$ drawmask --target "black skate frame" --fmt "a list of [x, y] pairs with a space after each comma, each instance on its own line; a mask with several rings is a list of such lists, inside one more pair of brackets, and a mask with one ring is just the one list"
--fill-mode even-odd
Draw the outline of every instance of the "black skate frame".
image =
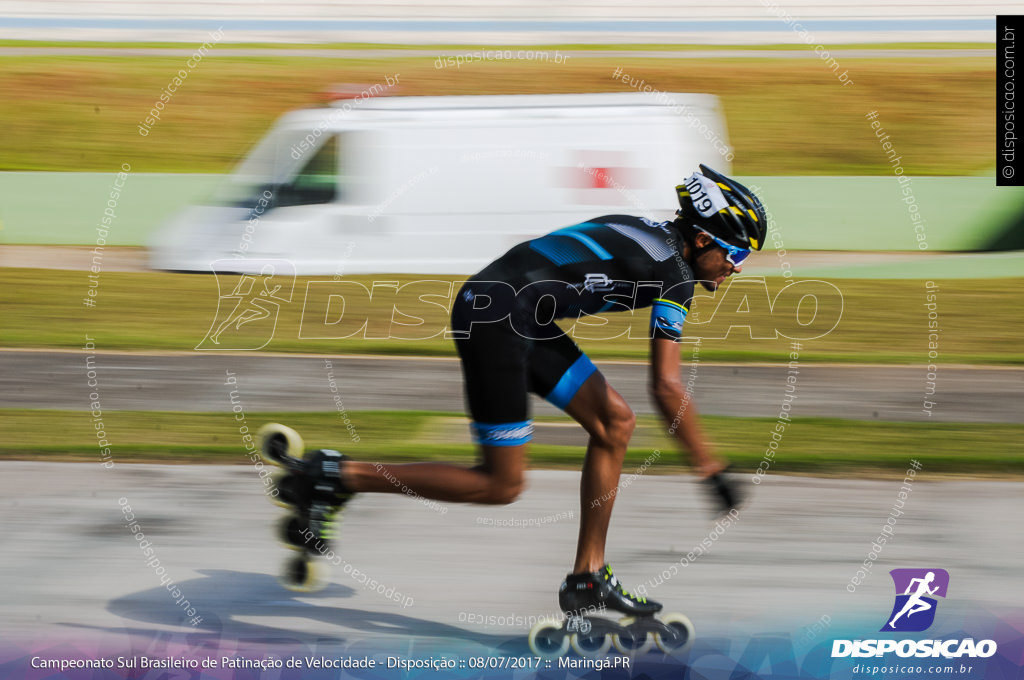
[[637, 643], [634, 647], [639, 648], [647, 636], [657, 633], [665, 641], [673, 646], [675, 642], [685, 643], [685, 639], [681, 639], [678, 630], [656, 618], [653, 614], [635, 616], [633, 622], [625, 626], [604, 617], [570, 612], [566, 614], [566, 619], [559, 632], [561, 636], [556, 639], [550, 635], [546, 638], [553, 644], [560, 644], [564, 637], [575, 634], [582, 638], [595, 641], [608, 636], [619, 636], [620, 640], [631, 639]]

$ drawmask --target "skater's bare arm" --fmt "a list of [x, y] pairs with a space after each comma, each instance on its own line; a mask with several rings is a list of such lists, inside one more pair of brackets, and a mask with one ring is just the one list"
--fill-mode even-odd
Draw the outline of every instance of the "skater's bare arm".
[[724, 468], [724, 464], [716, 457], [701, 429], [692, 396], [684, 388], [679, 375], [679, 344], [664, 338], [654, 338], [651, 342], [651, 367], [650, 390], [654, 401], [671, 435], [675, 437], [689, 455], [691, 464], [697, 469], [701, 476], [707, 476]]

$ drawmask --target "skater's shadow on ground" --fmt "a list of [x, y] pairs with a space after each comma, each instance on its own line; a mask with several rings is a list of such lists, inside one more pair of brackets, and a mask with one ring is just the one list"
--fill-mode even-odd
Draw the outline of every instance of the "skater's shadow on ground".
[[[169, 627], [185, 631], [193, 644], [208, 644], [226, 639], [290, 643], [343, 643], [350, 639], [363, 640], [382, 635], [467, 641], [491, 648], [505, 647], [515, 635], [487, 635], [443, 623], [409, 615], [415, 608], [402, 609], [400, 604], [368, 591], [365, 597], [380, 598], [379, 612], [337, 606], [338, 598], [352, 598], [359, 591], [347, 586], [331, 583], [316, 593], [296, 593], [283, 588], [271, 575], [222, 570], [199, 570], [203, 577], [176, 584], [181, 593], [176, 599], [163, 585], [114, 599], [107, 606], [108, 611], [124, 620], [125, 624], [118, 632], [130, 636], [154, 637], [166, 633]], [[178, 598], [186, 598], [202, 620], [195, 625], [185, 613], [186, 603], [178, 603]], [[306, 619], [317, 623], [314, 627], [301, 623], [289, 628], [288, 620]], [[144, 627], [132, 626], [130, 622], [142, 623]]]

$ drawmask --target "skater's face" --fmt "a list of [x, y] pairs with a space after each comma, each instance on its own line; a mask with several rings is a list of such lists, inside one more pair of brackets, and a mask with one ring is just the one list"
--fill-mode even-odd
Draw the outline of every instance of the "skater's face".
[[701, 231], [696, 235], [694, 242], [698, 250], [702, 249], [710, 245], [716, 246], [703, 251], [694, 261], [694, 274], [706, 289], [713, 292], [730, 276], [742, 272], [742, 267], [739, 263], [745, 258], [749, 251], [737, 254], [731, 254], [728, 249], [719, 245], [711, 235]]

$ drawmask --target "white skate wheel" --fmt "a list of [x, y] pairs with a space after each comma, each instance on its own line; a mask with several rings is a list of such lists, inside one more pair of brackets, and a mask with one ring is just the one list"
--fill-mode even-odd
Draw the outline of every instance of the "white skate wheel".
[[574, 651], [582, 657], [589, 658], [595, 658], [604, 656], [608, 651], [612, 644], [611, 635], [589, 636], [576, 633], [571, 635], [570, 640], [570, 644]]
[[695, 635], [695, 627], [687, 617], [678, 613], [671, 613], [661, 618], [662, 622], [673, 629], [676, 633], [675, 639], [664, 639], [660, 633], [654, 633], [655, 642], [660, 650], [666, 654], [680, 655], [688, 651], [693, 642]]
[[284, 455], [296, 459], [302, 459], [304, 444], [298, 432], [291, 428], [277, 423], [272, 423], [262, 426], [257, 434], [259, 440], [260, 454], [265, 461], [277, 465], [282, 465], [280, 448], [282, 443], [279, 438], [283, 437]]
[[283, 572], [280, 579], [281, 584], [286, 588], [293, 591], [306, 593], [320, 590], [324, 585], [318, 577], [319, 569], [311, 557], [306, 554], [302, 554], [289, 559], [285, 563]]
[[[628, 636], [622, 636], [617, 634], [612, 636], [612, 643], [616, 650], [625, 655], [634, 655], [639, 656], [645, 654], [652, 648], [655, 643], [653, 635], [646, 632], [642, 634], [642, 639], [634, 639]], [[618, 622], [620, 626], [627, 627], [637, 620], [632, 617], [625, 617]]]
[[543, 620], [534, 625], [528, 636], [528, 646], [533, 654], [544, 659], [554, 659], [565, 655], [568, 651], [570, 644], [569, 635], [564, 632], [561, 622], [554, 620]]

